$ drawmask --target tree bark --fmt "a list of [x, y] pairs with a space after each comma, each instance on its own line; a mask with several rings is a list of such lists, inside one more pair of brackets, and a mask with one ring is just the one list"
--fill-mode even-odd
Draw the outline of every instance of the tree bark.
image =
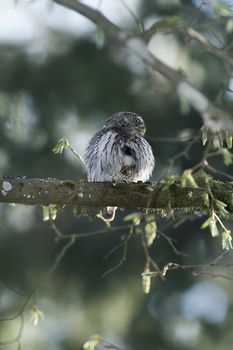
[[114, 206], [129, 208], [133, 208], [138, 207], [142, 208], [165, 209], [179, 209], [185, 212], [197, 210], [202, 214], [208, 213], [211, 209], [211, 201], [208, 201], [210, 192], [214, 198], [227, 204], [226, 208], [229, 213], [233, 214], [233, 183], [223, 182], [209, 180], [208, 189], [202, 177], [195, 180], [199, 186], [198, 188], [184, 187], [176, 183], [167, 188], [162, 183], [120, 183], [116, 184], [110, 183], [92, 183], [85, 180], [77, 181], [55, 179], [5, 178], [0, 178], [0, 202], [5, 203], [18, 203], [28, 205], [47, 205], [51, 204], [79, 206], [89, 208], [95, 207]]

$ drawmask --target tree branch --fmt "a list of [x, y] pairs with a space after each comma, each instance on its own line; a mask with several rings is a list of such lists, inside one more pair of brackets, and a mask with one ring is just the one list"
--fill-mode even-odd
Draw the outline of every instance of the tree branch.
[[[218, 108], [208, 100], [208, 99], [204, 94], [194, 87], [187, 81], [183, 77], [179, 72], [165, 64], [157, 58], [147, 49], [147, 45], [141, 38], [128, 35], [117, 26], [110, 21], [99, 11], [77, 0], [53, 0], [54, 2], [74, 11], [86, 17], [102, 29], [103, 32], [122, 46], [127, 47], [130, 52], [134, 54], [149, 67], [150, 67], [159, 73], [175, 85], [178, 93], [187, 100], [190, 105], [202, 116], [204, 124], [208, 126], [213, 132], [217, 132], [221, 130], [227, 130], [233, 133], [233, 120], [226, 112]], [[196, 31], [195, 33], [189, 31], [189, 35], [196, 36], [196, 41], [197, 39]], [[201, 39], [203, 46], [205, 43]], [[210, 50], [209, 45], [206, 49]], [[200, 42], [200, 37], [198, 37], [198, 38]]]
[[202, 34], [196, 30], [179, 18], [174, 16], [168, 16], [161, 19], [157, 21], [151, 25], [148, 29], [141, 34], [141, 36], [147, 43], [159, 30], [164, 29], [171, 28], [182, 30], [185, 32], [189, 39], [194, 40], [202, 46], [204, 50], [206, 50], [221, 61], [225, 65], [229, 67], [233, 66], [233, 59], [224, 51], [217, 48], [213, 46], [209, 40]]
[[11, 178], [0, 178], [0, 202], [5, 203], [18, 203], [28, 205], [47, 205], [51, 204], [76, 206], [90, 208], [94, 207], [117, 206], [128, 208], [133, 208], [137, 207], [159, 209], [170, 209], [174, 208], [186, 211], [198, 210], [203, 214], [209, 213], [210, 209], [207, 203], [206, 198], [210, 190], [215, 198], [227, 204], [226, 208], [229, 213], [233, 213], [233, 184], [210, 180], [208, 189], [204, 185], [204, 181], [201, 177], [195, 181], [201, 186], [197, 188], [184, 187], [183, 189], [178, 183], [165, 188], [164, 184], [136, 183], [121, 183], [117, 184], [109, 183], [94, 183], [83, 180], [74, 182], [69, 180], [49, 179]]

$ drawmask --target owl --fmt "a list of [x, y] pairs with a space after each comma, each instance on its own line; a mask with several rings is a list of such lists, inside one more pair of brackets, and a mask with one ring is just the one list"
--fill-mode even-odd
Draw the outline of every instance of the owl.
[[[84, 166], [88, 176], [88, 180], [92, 182], [137, 182], [139, 181], [144, 182], [148, 181], [152, 173], [155, 163], [153, 152], [151, 147], [144, 137], [146, 128], [142, 117], [132, 112], [119, 112], [108, 118], [102, 128], [92, 137], [87, 146], [84, 157]], [[101, 218], [105, 221], [110, 221], [114, 220], [116, 207], [107, 207], [102, 209], [97, 216]]]

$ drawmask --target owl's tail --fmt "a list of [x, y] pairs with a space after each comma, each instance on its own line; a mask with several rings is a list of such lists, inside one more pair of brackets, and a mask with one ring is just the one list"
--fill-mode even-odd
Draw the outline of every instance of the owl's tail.
[[107, 208], [103, 208], [97, 216], [106, 222], [106, 221], [109, 222], [114, 220], [115, 216], [115, 212], [117, 208], [118, 207], [105, 207]]

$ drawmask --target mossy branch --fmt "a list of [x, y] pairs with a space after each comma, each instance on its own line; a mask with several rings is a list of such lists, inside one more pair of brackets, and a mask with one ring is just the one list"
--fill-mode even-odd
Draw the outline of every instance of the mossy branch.
[[156, 184], [144, 183], [122, 183], [118, 184], [106, 183], [91, 183], [85, 180], [75, 181], [54, 179], [6, 178], [0, 178], [0, 202], [5, 203], [18, 203], [28, 205], [45, 205], [52, 204], [77, 206], [89, 208], [95, 207], [114, 206], [129, 208], [133, 208], [138, 207], [142, 208], [163, 209], [178, 209], [187, 212], [197, 210], [204, 215], [211, 210], [208, 200], [209, 190], [215, 198], [225, 203], [227, 212], [233, 215], [233, 183], [227, 182], [221, 182], [210, 179], [208, 181], [208, 188], [205, 186], [206, 176], [196, 178], [197, 188], [187, 187], [183, 187], [178, 183], [174, 183], [169, 186], [160, 183]]

